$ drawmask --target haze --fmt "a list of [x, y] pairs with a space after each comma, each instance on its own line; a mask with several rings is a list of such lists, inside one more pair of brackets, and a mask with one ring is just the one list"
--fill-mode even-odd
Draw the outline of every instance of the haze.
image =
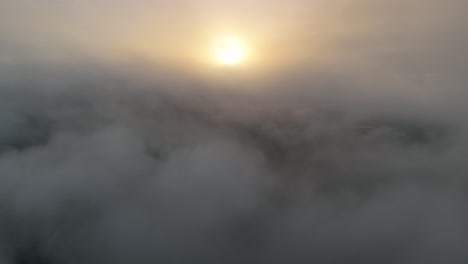
[[[468, 64], [467, 0], [316, 0], [268, 1], [188, 0], [184, 1], [64, 0], [0, 0], [0, 264], [201, 263], [205, 264], [238, 263], [390, 263], [467, 263], [468, 234], [468, 165], [467, 109]], [[221, 67], [212, 63], [212, 41], [233, 34], [249, 47], [249, 62], [235, 67]]]

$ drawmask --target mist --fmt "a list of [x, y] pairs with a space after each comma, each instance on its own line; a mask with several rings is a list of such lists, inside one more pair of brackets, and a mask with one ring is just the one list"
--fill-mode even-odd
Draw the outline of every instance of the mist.
[[[366, 263], [465, 263], [468, 258], [465, 246], [468, 242], [467, 173], [468, 137], [466, 112], [468, 43], [464, 1], [360, 1], [335, 1], [317, 5], [327, 19], [309, 39], [307, 19], [300, 23], [305, 31], [296, 35], [294, 48], [322, 47], [320, 60], [306, 55], [269, 75], [244, 77], [235, 74], [213, 78], [176, 65], [139, 59], [115, 60], [68, 44], [55, 33], [45, 36], [24, 31], [30, 21], [18, 22], [14, 15], [2, 18], [0, 28], [0, 38], [7, 39], [0, 47], [0, 264], [58, 263]], [[17, 10], [10, 1], [4, 1], [4, 12]], [[312, 6], [309, 1], [292, 1], [295, 6]]]

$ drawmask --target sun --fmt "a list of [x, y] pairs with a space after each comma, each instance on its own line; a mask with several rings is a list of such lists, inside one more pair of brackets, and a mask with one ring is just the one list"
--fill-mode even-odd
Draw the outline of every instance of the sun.
[[241, 39], [237, 37], [224, 37], [217, 40], [215, 44], [213, 55], [215, 61], [218, 65], [229, 66], [238, 66], [244, 63], [247, 59], [249, 54], [249, 50], [245, 42]]

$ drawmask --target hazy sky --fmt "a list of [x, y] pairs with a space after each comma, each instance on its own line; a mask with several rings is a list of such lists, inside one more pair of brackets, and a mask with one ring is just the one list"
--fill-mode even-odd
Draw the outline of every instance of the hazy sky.
[[[65, 0], [0, 0], [0, 264], [58, 263], [93, 264], [277, 263], [373, 263], [390, 264], [467, 263], [468, 235], [468, 166], [467, 107], [468, 85], [468, 24], [466, 0], [345, 0], [240, 1], [190, 0], [183, 1]], [[248, 40], [257, 61], [253, 67], [203, 69], [210, 40], [231, 32]]]
[[0, 28], [2, 55], [3, 60], [14, 60], [18, 58], [39, 57], [43, 59], [55, 60], [65, 57], [87, 55], [108, 58], [125, 58], [136, 56], [165, 59], [179, 63], [192, 63], [194, 59], [205, 56], [203, 52], [211, 39], [223, 34], [236, 34], [249, 39], [258, 56], [264, 60], [264, 64], [273, 63], [283, 64], [291, 61], [322, 61], [367, 60], [380, 56], [388, 56], [390, 60], [406, 59], [410, 65], [420, 63], [430, 67], [441, 67], [432, 65], [431, 59], [444, 60], [448, 63], [464, 62], [466, 55], [452, 52], [467, 47], [464, 18], [465, 2], [460, 0], [432, 0], [426, 1], [418, 0], [398, 1], [364, 0], [353, 1], [345, 0], [321, 1], [314, 0], [272, 1], [261, 0], [249, 1], [206, 0], [182, 1], [143, 0], [138, 2], [101, 0], [91, 1], [24, 1], [2, 0], [0, 4]]
[[[224, 31], [237, 31], [241, 34], [260, 34], [265, 38], [269, 34], [283, 34], [282, 38], [288, 38], [290, 33], [284, 30], [285, 25], [291, 23], [292, 17], [296, 18], [295, 13], [299, 12], [298, 3], [281, 4], [264, 1], [214, 1], [210, 0], [190, 1], [152, 1], [146, 0], [135, 3], [128, 1], [51, 1], [38, 3], [27, 1], [2, 1], [2, 35], [7, 35], [11, 45], [21, 44], [40, 51], [57, 48], [59, 52], [65, 49], [72, 48], [82, 51], [97, 53], [109, 52], [114, 55], [125, 55], [125, 52], [133, 52], [148, 56], [157, 56], [164, 52], [179, 53], [195, 53], [197, 47], [204, 38], [209, 38]], [[28, 40], [35, 42], [27, 44]], [[52, 51], [52, 56], [57, 52]]]

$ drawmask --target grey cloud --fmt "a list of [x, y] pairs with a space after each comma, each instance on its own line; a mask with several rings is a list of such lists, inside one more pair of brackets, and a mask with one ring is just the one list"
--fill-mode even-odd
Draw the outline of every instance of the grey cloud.
[[[468, 49], [464, 46], [463, 1], [424, 1], [411, 1], [362, 1], [346, 4], [342, 1], [330, 2], [326, 14], [341, 13], [344, 21], [352, 23], [357, 14], [362, 20], [361, 31], [334, 31], [329, 40], [335, 53], [320, 62], [302, 62], [267, 79], [239, 82], [240, 89], [218, 82], [212, 83], [191, 73], [153, 65], [117, 64], [86, 58], [76, 61], [42, 62], [35, 60], [0, 65], [0, 263], [354, 263], [465, 263], [467, 259], [464, 246], [467, 241], [466, 175], [468, 168], [465, 158], [467, 154], [466, 77], [462, 70]], [[329, 23], [330, 31], [337, 24]]]

